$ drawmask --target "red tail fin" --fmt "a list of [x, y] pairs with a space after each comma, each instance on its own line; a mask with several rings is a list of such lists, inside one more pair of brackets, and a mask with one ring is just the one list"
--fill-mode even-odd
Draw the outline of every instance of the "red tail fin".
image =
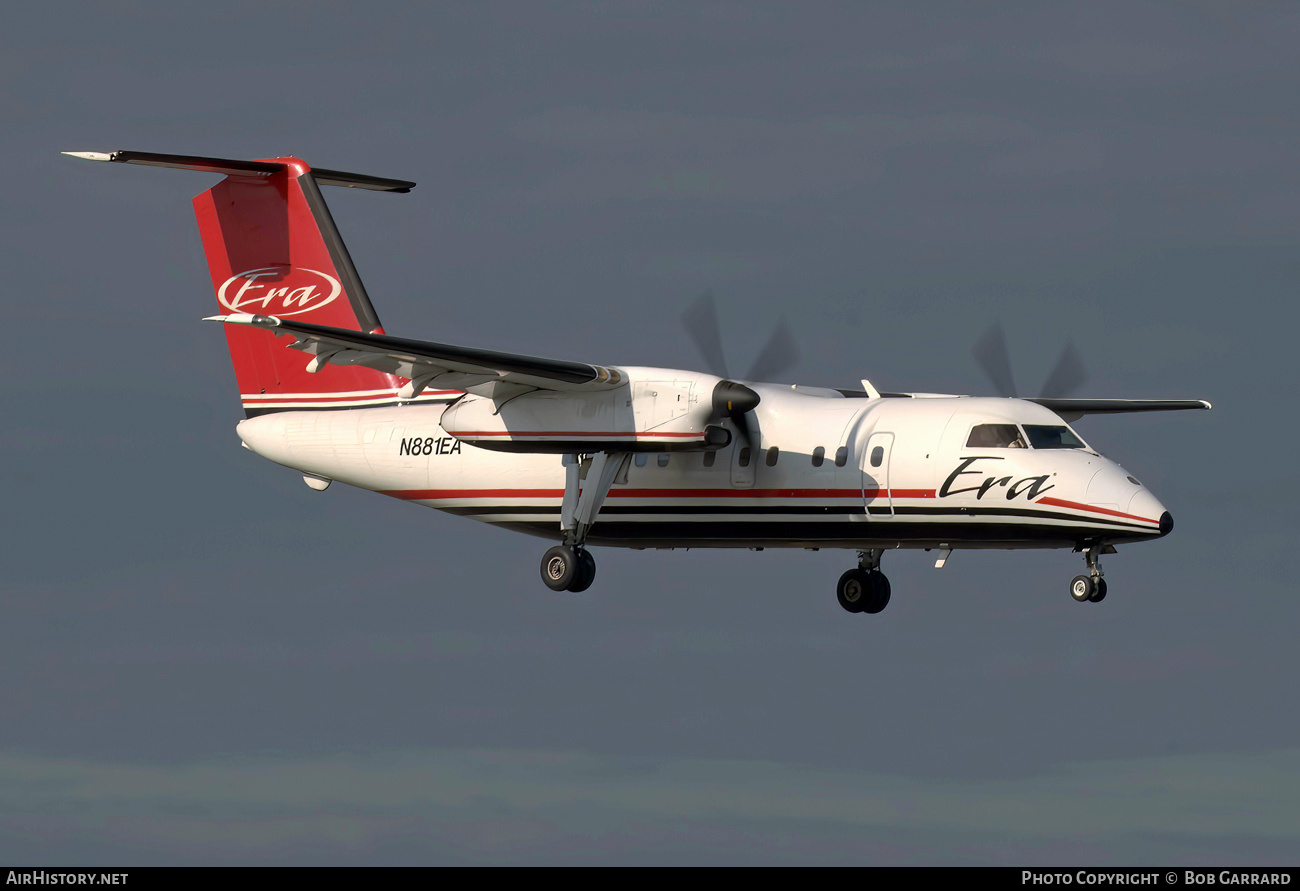
[[[215, 169], [230, 174], [223, 181], [195, 198], [193, 202], [216, 296], [223, 313], [244, 312], [285, 317], [338, 328], [382, 333], [381, 325], [334, 224], [309, 165], [294, 157], [244, 163], [262, 170]], [[269, 332], [240, 326], [224, 326], [244, 408], [250, 416], [273, 410], [371, 405], [394, 400], [401, 378], [363, 367], [329, 364], [312, 374], [305, 371], [309, 358]], [[347, 174], [321, 173], [330, 184], [362, 185], [389, 182], [362, 177], [339, 181]]]

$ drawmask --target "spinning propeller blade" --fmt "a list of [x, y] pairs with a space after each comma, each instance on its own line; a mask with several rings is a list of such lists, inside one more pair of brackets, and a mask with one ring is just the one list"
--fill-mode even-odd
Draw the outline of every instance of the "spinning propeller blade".
[[972, 350], [973, 357], [989, 379], [998, 395], [1009, 398], [1016, 398], [1017, 394], [1002, 326], [996, 321], [976, 342]]
[[[996, 321], [976, 342], [971, 353], [981, 369], [989, 379], [998, 395], [1009, 398], [1018, 398], [1010, 358], [1001, 324]], [[1040, 391], [1040, 398], [1063, 398], [1076, 391], [1086, 382], [1088, 376], [1082, 357], [1072, 341], [1068, 341], [1057, 360]]]
[[704, 291], [687, 309], [682, 316], [682, 322], [686, 332], [701, 353], [709, 372], [723, 378], [730, 378], [721, 339], [719, 319], [712, 291]]
[[1068, 341], [1049, 376], [1040, 391], [1041, 397], [1054, 398], [1064, 398], [1077, 391], [1089, 378], [1081, 356], [1072, 341]]
[[746, 376], [747, 380], [768, 381], [775, 379], [799, 363], [800, 351], [785, 318], [781, 318], [768, 340], [753, 362]]

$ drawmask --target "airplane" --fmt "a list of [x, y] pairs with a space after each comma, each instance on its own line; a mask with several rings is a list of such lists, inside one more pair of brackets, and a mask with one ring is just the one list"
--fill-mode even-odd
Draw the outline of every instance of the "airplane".
[[[716, 312], [707, 298], [687, 312], [712, 372], [566, 361], [391, 336], [384, 331], [322, 196], [320, 185], [404, 193], [416, 183], [311, 167], [298, 157], [242, 160], [120, 151], [63, 153], [88, 160], [195, 170], [225, 177], [192, 200], [220, 314], [205, 318], [223, 325], [246, 418], [235, 429], [245, 448], [302, 474], [309, 487], [323, 491], [335, 481], [556, 542], [541, 558], [541, 580], [553, 591], [584, 592], [596, 578], [592, 545], [631, 548], [828, 548], [855, 551], [859, 560], [837, 582], [837, 602], [850, 613], [878, 614], [890, 601], [891, 586], [880, 565], [887, 549], [938, 550], [937, 568], [957, 549], [1067, 548], [1084, 556], [1085, 572], [1072, 578], [1068, 591], [1077, 602], [1101, 602], [1108, 593], [1100, 559], [1121, 545], [1158, 539], [1173, 530], [1172, 514], [1132, 474], [1091, 447], [1069, 424], [1085, 415], [1212, 408], [1203, 400], [1077, 399], [1058, 394], [1079, 377], [1077, 356], [1068, 349], [1054, 373], [1056, 394], [1017, 399], [1000, 329], [992, 329], [975, 350], [1002, 395], [996, 397], [880, 392], [866, 379], [859, 388], [839, 389], [732, 378], [721, 358]], [[763, 351], [779, 366], [789, 333], [780, 331]]]

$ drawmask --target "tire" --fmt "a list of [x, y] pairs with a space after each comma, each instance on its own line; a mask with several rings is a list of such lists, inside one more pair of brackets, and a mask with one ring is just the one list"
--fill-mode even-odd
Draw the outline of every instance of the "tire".
[[851, 613], [860, 613], [871, 598], [872, 586], [868, 573], [860, 569], [855, 568], [844, 573], [837, 584], [837, 598], [841, 607]]
[[864, 608], [863, 613], [874, 614], [881, 612], [888, 604], [891, 596], [891, 586], [886, 576], [877, 570], [868, 574], [871, 581], [871, 596]]
[[1105, 599], [1107, 592], [1107, 584], [1104, 578], [1098, 578], [1095, 584], [1096, 590], [1094, 594], [1090, 597], [1090, 601], [1095, 603], [1100, 602]]
[[596, 563], [592, 554], [585, 549], [577, 550], [577, 567], [574, 580], [566, 590], [577, 593], [587, 590], [594, 581], [596, 570]]
[[1073, 599], [1077, 602], [1083, 603], [1091, 600], [1097, 589], [1091, 577], [1087, 575], [1080, 575], [1073, 578], [1070, 585], [1070, 592]]
[[570, 585], [574, 582], [578, 568], [578, 559], [573, 549], [566, 546], [555, 546], [546, 551], [542, 559], [540, 569], [543, 582], [552, 590], [557, 591], [568, 590]]

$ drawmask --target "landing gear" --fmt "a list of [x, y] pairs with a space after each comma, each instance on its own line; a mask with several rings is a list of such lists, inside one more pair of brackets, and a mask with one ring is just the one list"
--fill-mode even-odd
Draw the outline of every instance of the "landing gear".
[[579, 549], [577, 553], [579, 562], [577, 576], [568, 589], [571, 592], [577, 593], [587, 590], [593, 582], [596, 574], [596, 565], [593, 555], [587, 549]]
[[891, 594], [891, 587], [887, 578], [879, 569], [881, 550], [859, 551], [860, 560], [859, 567], [848, 571], [842, 575], [837, 585], [837, 598], [842, 608], [849, 612], [875, 614], [883, 610], [889, 602]]
[[1087, 602], [1091, 600], [1095, 592], [1095, 586], [1091, 577], [1086, 575], [1078, 575], [1072, 579], [1070, 587], [1070, 593], [1073, 599], [1077, 602]]
[[564, 455], [565, 487], [561, 508], [560, 526], [563, 544], [551, 548], [544, 554], [541, 564], [541, 579], [551, 590], [577, 592], [586, 591], [594, 581], [596, 570], [595, 559], [584, 546], [588, 532], [595, 522], [602, 504], [611, 486], [616, 482], [625, 483], [632, 455], [626, 452], [598, 452], [591, 455]]
[[[1070, 592], [1073, 599], [1077, 602], [1101, 602], [1107, 595], [1107, 584], [1103, 576], [1100, 558], [1101, 546], [1093, 546], [1084, 551], [1085, 560], [1089, 569], [1089, 575], [1080, 575], [1073, 578], [1070, 585]], [[1114, 553], [1112, 548], [1108, 553]]]
[[550, 548], [544, 555], [541, 564], [541, 574], [543, 582], [552, 590], [559, 591], [581, 592], [589, 588], [594, 580], [596, 569], [594, 557], [584, 548], [577, 548], [561, 545]]
[[549, 549], [543, 556], [541, 564], [541, 573], [543, 582], [551, 589], [557, 591], [567, 590], [578, 577], [578, 558], [576, 553], [573, 549], [566, 546], [556, 546]]
[[854, 568], [844, 573], [837, 584], [837, 598], [842, 608], [851, 613], [857, 613], [862, 612], [871, 592], [871, 587], [869, 574], [859, 569]]

